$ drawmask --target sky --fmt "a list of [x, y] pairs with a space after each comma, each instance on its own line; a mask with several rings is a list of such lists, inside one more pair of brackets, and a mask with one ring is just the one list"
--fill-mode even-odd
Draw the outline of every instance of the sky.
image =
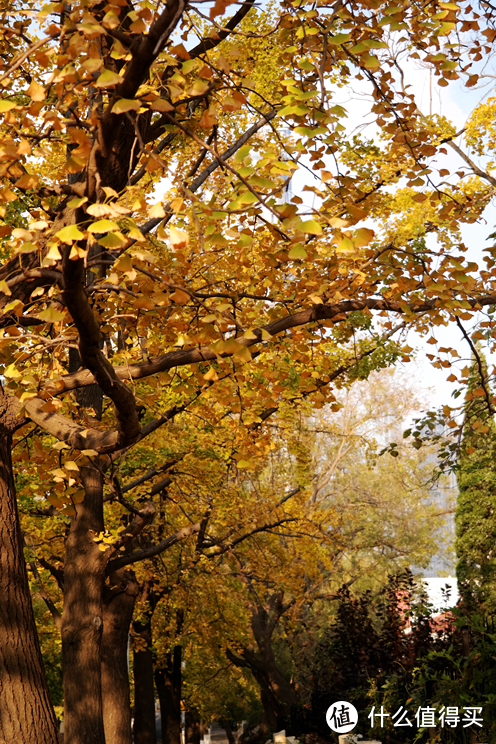
[[[442, 88], [437, 85], [428, 68], [417, 60], [403, 59], [401, 63], [407, 85], [411, 86], [408, 91], [414, 94], [417, 106], [424, 115], [437, 114], [445, 116], [454, 123], [458, 131], [462, 130], [473, 110], [480, 102], [495, 94], [496, 80], [488, 78], [485, 85], [467, 89], [462, 79]], [[446, 381], [452, 370], [434, 368], [426, 357], [426, 353], [432, 353], [433, 348], [426, 343], [426, 339], [410, 331], [407, 342], [415, 349], [413, 362], [401, 366], [419, 387], [430, 390], [430, 398], [437, 409], [440, 405], [453, 403], [452, 393], [457, 385]], [[461, 225], [462, 239], [468, 247], [465, 257], [483, 267], [484, 248], [489, 245], [488, 236], [496, 230], [496, 204], [494, 200], [484, 213], [484, 219], [478, 223]], [[348, 122], [359, 123], [357, 128], [370, 138], [375, 136], [374, 126], [364, 126], [371, 118], [367, 116], [368, 106], [359, 95], [353, 95], [346, 89], [341, 89], [342, 100], [335, 101], [343, 104], [348, 112]], [[454, 347], [463, 359], [470, 359], [470, 351], [458, 328], [452, 324], [446, 327], [437, 327], [435, 335], [441, 347]], [[449, 148], [446, 156], [436, 156], [434, 163], [437, 168], [446, 167], [452, 171], [461, 167], [467, 172], [467, 167], [456, 153]], [[496, 62], [491, 60], [485, 72], [491, 75], [495, 72]], [[461, 135], [456, 142], [464, 151], [469, 152]], [[477, 164], [484, 165], [473, 153], [468, 153]], [[490, 362], [496, 365], [496, 356], [487, 355]]]
[[[405, 65], [406, 77], [411, 84], [420, 110], [424, 113], [437, 113], [445, 116], [456, 124], [458, 132], [462, 129], [472, 111], [481, 101], [494, 94], [494, 81], [483, 88], [466, 88], [462, 81], [458, 81], [445, 88], [441, 88], [435, 84], [430, 85], [429, 72], [415, 63]], [[451, 370], [434, 368], [426, 357], [426, 353], [433, 351], [421, 337], [411, 334], [410, 345], [417, 349], [416, 357], [417, 363], [411, 365], [412, 375], [418, 384], [431, 389], [436, 407], [453, 402], [451, 395], [456, 386], [446, 380]], [[496, 228], [496, 205], [493, 201], [486, 211], [483, 220], [478, 223], [462, 225], [461, 231], [463, 239], [468, 248], [466, 258], [483, 266], [483, 250], [492, 243], [487, 238]], [[464, 359], [470, 356], [470, 351], [458, 328], [453, 325], [436, 329], [436, 336], [440, 346], [454, 347]], [[464, 166], [463, 161], [450, 149], [446, 161], [446, 167]], [[462, 136], [457, 139], [457, 144], [467, 152]], [[488, 355], [491, 362], [496, 363], [496, 357]], [[478, 162], [478, 158], [471, 153], [472, 159]], [[405, 365], [406, 370], [410, 365]]]

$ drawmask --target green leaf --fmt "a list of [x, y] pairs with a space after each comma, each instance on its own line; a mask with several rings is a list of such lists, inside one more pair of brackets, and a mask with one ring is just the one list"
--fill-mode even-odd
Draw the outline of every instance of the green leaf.
[[250, 154], [251, 149], [251, 145], [245, 145], [239, 149], [235, 156], [235, 158], [236, 162], [241, 163], [244, 159], [246, 157]]
[[370, 69], [374, 69], [379, 67], [380, 65], [379, 59], [375, 56], [371, 56], [366, 60], [364, 64], [365, 68]]
[[215, 233], [208, 238], [208, 243], [214, 245], [223, 246], [227, 246], [228, 242], [226, 238], [220, 233]]
[[302, 134], [310, 138], [318, 135], [319, 134], [325, 134], [328, 130], [324, 127], [315, 127], [315, 128], [303, 126], [299, 126], [294, 129], [294, 132], [297, 133]]
[[340, 45], [346, 42], [350, 41], [352, 35], [348, 34], [341, 33], [336, 35], [328, 38], [328, 43], [331, 45]]

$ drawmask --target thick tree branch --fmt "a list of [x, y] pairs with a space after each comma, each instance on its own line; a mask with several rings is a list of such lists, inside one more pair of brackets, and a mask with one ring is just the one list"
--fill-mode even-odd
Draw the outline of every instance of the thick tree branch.
[[117, 446], [123, 447], [136, 441], [140, 433], [140, 425], [135, 398], [130, 388], [119, 379], [112, 365], [102, 352], [102, 338], [99, 324], [88, 299], [85, 289], [85, 269], [83, 259], [70, 259], [71, 248], [66, 248], [63, 260], [63, 271], [65, 288], [62, 294], [64, 302], [71, 315], [79, 334], [79, 351], [82, 364], [92, 372], [96, 382], [104, 393], [113, 401], [116, 416], [118, 437]]
[[[333, 304], [317, 304], [308, 309], [277, 319], [253, 331], [254, 339], [248, 339], [241, 337], [236, 339], [239, 344], [248, 348], [262, 342], [262, 335], [264, 331], [272, 336], [276, 336], [288, 330], [319, 321], [330, 320], [337, 322], [344, 320], [349, 313], [361, 310], [383, 311], [401, 314], [409, 313], [413, 315], [438, 309], [438, 302], [436, 298], [416, 303], [410, 303], [370, 298], [346, 300]], [[219, 353], [207, 347], [193, 347], [169, 352], [165, 354], [137, 364], [113, 368], [117, 377], [122, 380], [141, 379], [176, 367], [216, 360], [219, 356], [225, 358], [232, 355], [225, 353]], [[89, 370], [82, 370], [73, 374], [65, 376], [55, 381], [48, 381], [43, 387], [42, 391], [54, 395], [95, 383], [95, 378]], [[473, 308], [496, 305], [496, 295], [490, 295], [465, 301]]]
[[219, 45], [223, 40], [229, 36], [232, 31], [236, 28], [252, 8], [255, 0], [246, 0], [228, 23], [226, 23], [223, 29], [219, 31], [216, 37], [209, 37], [202, 40], [199, 44], [189, 51], [190, 58], [195, 58]]

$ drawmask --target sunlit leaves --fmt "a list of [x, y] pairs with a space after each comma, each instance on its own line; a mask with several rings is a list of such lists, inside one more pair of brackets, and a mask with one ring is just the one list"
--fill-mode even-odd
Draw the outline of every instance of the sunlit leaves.
[[123, 81], [123, 78], [120, 74], [116, 73], [111, 70], [105, 69], [98, 77], [94, 84], [98, 88], [103, 88], [115, 86]]
[[125, 113], [132, 110], [137, 111], [140, 107], [140, 102], [136, 100], [130, 99], [120, 99], [112, 106], [112, 113], [118, 114]]
[[75, 241], [82, 239], [84, 235], [79, 229], [76, 225], [68, 225], [55, 233], [55, 235], [63, 242], [66, 243], [71, 244]]

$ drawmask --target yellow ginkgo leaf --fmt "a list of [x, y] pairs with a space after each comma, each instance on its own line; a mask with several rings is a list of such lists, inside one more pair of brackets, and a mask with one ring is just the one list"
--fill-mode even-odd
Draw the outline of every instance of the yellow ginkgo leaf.
[[185, 304], [189, 302], [190, 298], [189, 294], [188, 294], [180, 289], [176, 289], [174, 293], [170, 295], [170, 299], [174, 302], [181, 304]]
[[32, 81], [28, 88], [26, 92], [31, 99], [36, 102], [42, 101], [46, 98], [46, 93], [45, 88], [34, 81]]
[[46, 258], [50, 260], [57, 261], [61, 259], [62, 258], [61, 253], [60, 253], [58, 244], [52, 244], [52, 245], [46, 256]]
[[85, 197], [75, 197], [68, 202], [67, 206], [71, 208], [77, 208], [81, 206], [88, 201], [88, 199], [85, 195]]
[[355, 248], [355, 247], [353, 243], [349, 238], [345, 237], [341, 240], [341, 241], [337, 247], [337, 252], [341, 252], [346, 253], [354, 252]]
[[17, 180], [15, 185], [19, 188], [26, 189], [34, 189], [38, 184], [39, 180], [39, 176], [32, 174], [28, 174], [26, 173]]
[[16, 108], [16, 103], [8, 100], [3, 99], [1, 100], [0, 101], [0, 113], [8, 112], [9, 111], [15, 108]]
[[171, 243], [174, 248], [181, 248], [189, 243], [189, 236], [187, 232], [183, 230], [178, 229], [171, 225], [170, 230], [170, 239]]
[[162, 218], [166, 216], [166, 213], [162, 205], [162, 204], [159, 203], [152, 206], [149, 211], [149, 216], [152, 218]]
[[39, 313], [38, 312], [38, 317], [41, 321], [52, 323], [59, 322], [65, 318], [65, 313], [60, 311], [52, 305], [47, 308]]
[[111, 215], [111, 210], [109, 206], [105, 204], [100, 203], [96, 203], [88, 206], [87, 213], [94, 217], [102, 217]]
[[165, 99], [159, 98], [152, 103], [150, 108], [154, 111], [162, 112], [167, 111], [171, 111], [175, 108], [167, 101]]
[[55, 233], [55, 237], [59, 238], [63, 242], [68, 244], [72, 244], [73, 242], [84, 238], [84, 234], [80, 231], [77, 225], [68, 225]]
[[362, 247], [369, 244], [373, 238], [375, 234], [374, 230], [367, 228], [360, 228], [353, 237], [353, 241], [356, 247]]
[[125, 98], [119, 100], [113, 105], [112, 109], [112, 113], [119, 114], [127, 112], [133, 110], [137, 111], [140, 108], [141, 104], [139, 101], [131, 99], [123, 99]]
[[106, 232], [119, 230], [119, 227], [116, 222], [107, 219], [103, 219], [94, 223], [88, 227], [88, 232], [93, 233], [102, 233]]
[[193, 96], [191, 97], [204, 95], [209, 88], [209, 84], [202, 80], [197, 79], [192, 86], [188, 91], [188, 95]]
[[293, 260], [302, 259], [307, 259], [307, 252], [301, 243], [297, 243], [292, 246], [288, 254], [289, 259]]
[[322, 233], [322, 228], [319, 223], [314, 220], [309, 220], [301, 223], [301, 230], [307, 233], [311, 234], [318, 235]]
[[79, 468], [77, 464], [73, 461], [68, 461], [64, 462], [64, 467], [66, 470], [73, 471], [79, 471]]
[[123, 77], [117, 73], [107, 69], [104, 70], [93, 85], [98, 88], [103, 88], [113, 86], [123, 82]]

